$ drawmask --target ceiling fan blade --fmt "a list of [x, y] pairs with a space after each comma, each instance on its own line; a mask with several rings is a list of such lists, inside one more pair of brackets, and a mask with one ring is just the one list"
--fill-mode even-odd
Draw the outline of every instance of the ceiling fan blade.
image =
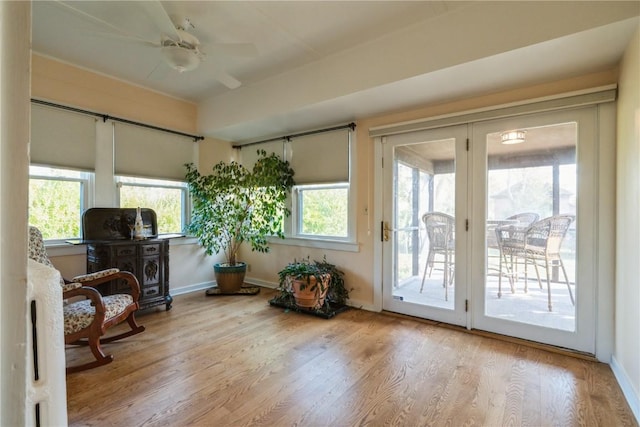
[[146, 78], [150, 80], [160, 81], [165, 79], [171, 69], [165, 62], [166, 61], [160, 60], [153, 69], [147, 76]]
[[174, 23], [162, 5], [160, 1], [142, 1], [138, 3], [145, 11], [149, 17], [163, 34], [173, 40], [180, 40], [181, 38], [177, 31]]
[[99, 37], [106, 38], [122, 40], [151, 47], [161, 47], [161, 43], [147, 40], [143, 38], [133, 35], [127, 35], [109, 32], [104, 32], [92, 31], [89, 35]]
[[257, 47], [252, 43], [212, 43], [207, 45], [207, 50], [213, 53], [225, 55], [230, 56], [252, 58], [258, 56], [259, 53]]
[[71, 2], [67, 3], [59, 0], [55, 0], [55, 3], [66, 9], [71, 12], [83, 18], [93, 22], [110, 30], [114, 33], [122, 36], [134, 39], [141, 39], [140, 37], [134, 34], [95, 16], [75, 6], [77, 4], [82, 4]]
[[219, 81], [219, 82], [223, 84], [230, 89], [235, 89], [241, 86], [241, 82], [229, 74], [225, 71], [215, 66], [212, 73], [212, 77]]

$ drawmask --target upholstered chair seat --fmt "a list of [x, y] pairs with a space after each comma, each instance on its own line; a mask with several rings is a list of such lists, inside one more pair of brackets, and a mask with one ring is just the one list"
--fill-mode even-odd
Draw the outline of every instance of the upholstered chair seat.
[[[65, 335], [69, 335], [80, 331], [90, 326], [94, 320], [96, 311], [90, 299], [85, 299], [80, 301], [65, 305], [63, 308], [64, 328]], [[133, 299], [130, 295], [122, 294], [108, 296], [103, 296], [102, 299], [105, 309], [105, 320], [107, 321], [125, 312], [128, 306], [133, 303]]]

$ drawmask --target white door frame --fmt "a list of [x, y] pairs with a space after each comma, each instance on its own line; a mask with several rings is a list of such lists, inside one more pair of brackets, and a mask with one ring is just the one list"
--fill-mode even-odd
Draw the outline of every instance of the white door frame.
[[[597, 104], [597, 128], [596, 155], [597, 181], [594, 189], [597, 193], [596, 211], [597, 217], [595, 234], [598, 244], [596, 251], [596, 262], [595, 355], [598, 360], [609, 364], [613, 352], [614, 288], [615, 203], [615, 132], [616, 110], [615, 104], [609, 97], [581, 103], [583, 105]], [[373, 310], [382, 311], [382, 248], [380, 224], [382, 220], [382, 162], [383, 154], [382, 146], [383, 136], [387, 129], [377, 128], [370, 130], [374, 142], [373, 189], [373, 207], [374, 234], [373, 251], [374, 263], [373, 288]], [[450, 117], [453, 122], [460, 123], [457, 117], [467, 114], [468, 122], [475, 122], [491, 118], [489, 109], [482, 109], [482, 117], [474, 121], [474, 115], [464, 111]], [[510, 105], [492, 107], [496, 111], [494, 118], [521, 114], [522, 111], [509, 112]], [[570, 107], [575, 98], [574, 94], [566, 94], [566, 108]], [[560, 95], [554, 98], [554, 103], [564, 96]], [[521, 108], [524, 103], [520, 103], [515, 109]], [[553, 108], [560, 108], [557, 103]], [[530, 110], [536, 110], [535, 106]], [[442, 123], [448, 125], [453, 123]]]
[[[472, 134], [473, 158], [472, 162], [473, 180], [471, 191], [473, 195], [471, 224], [472, 242], [472, 276], [471, 283], [475, 283], [471, 290], [471, 328], [503, 334], [595, 354], [596, 293], [595, 288], [597, 241], [595, 237], [597, 218], [597, 192], [593, 191], [597, 183], [596, 149], [597, 135], [596, 107], [533, 114], [482, 122], [474, 124]], [[484, 315], [486, 302], [484, 286], [479, 285], [485, 283], [485, 266], [486, 248], [485, 244], [486, 196], [486, 142], [485, 135], [507, 129], [520, 129], [529, 127], [550, 125], [577, 121], [578, 144], [576, 148], [576, 161], [578, 172], [577, 217], [577, 234], [578, 242], [577, 251], [575, 304], [576, 310], [575, 331], [563, 331]]]
[[[468, 167], [470, 159], [466, 148], [469, 134], [469, 126], [464, 124], [420, 131], [408, 135], [397, 135], [381, 141], [382, 155], [388, 163], [381, 168], [382, 182], [382, 195], [383, 199], [389, 200], [386, 195], [394, 196], [392, 186], [393, 179], [389, 179], [385, 182], [384, 177], [393, 177], [394, 171], [392, 147], [415, 144], [419, 140], [418, 144], [441, 140], [453, 139], [455, 143], [455, 228], [456, 232], [455, 247], [455, 274], [454, 284], [455, 288], [453, 309], [446, 309], [424, 304], [418, 304], [393, 300], [392, 292], [392, 261], [390, 257], [384, 258], [384, 249], [392, 249], [393, 239], [382, 244], [382, 278], [383, 282], [382, 297], [382, 306], [391, 310], [414, 316], [423, 317], [456, 325], [465, 326], [469, 324], [468, 317], [464, 307], [467, 299], [469, 272], [469, 252], [470, 244], [469, 235], [465, 230], [465, 226], [470, 198], [467, 190], [469, 186]], [[392, 203], [387, 206], [382, 206], [382, 217], [385, 222], [392, 223]], [[389, 282], [390, 286], [385, 286], [384, 280]], [[392, 230], [391, 235], [396, 236]]]

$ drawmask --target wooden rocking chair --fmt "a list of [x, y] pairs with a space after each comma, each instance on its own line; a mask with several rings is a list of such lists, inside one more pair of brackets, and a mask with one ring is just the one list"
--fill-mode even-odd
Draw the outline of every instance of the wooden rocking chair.
[[[104, 365], [113, 361], [113, 355], [104, 353], [100, 345], [134, 335], [144, 331], [146, 327], [136, 324], [135, 313], [139, 309], [138, 301], [140, 293], [139, 284], [135, 276], [130, 273], [113, 268], [89, 274], [77, 276], [70, 280], [60, 284], [63, 288], [63, 300], [75, 297], [85, 297], [79, 301], [67, 302], [63, 308], [65, 345], [88, 345], [96, 360], [88, 363], [66, 368], [67, 374]], [[30, 226], [29, 231], [29, 258], [35, 261], [54, 268], [46, 253], [41, 232], [36, 227]], [[124, 280], [130, 287], [132, 293], [102, 296], [99, 291], [92, 287], [115, 279]], [[132, 330], [117, 335], [101, 338], [109, 328], [126, 320]]]

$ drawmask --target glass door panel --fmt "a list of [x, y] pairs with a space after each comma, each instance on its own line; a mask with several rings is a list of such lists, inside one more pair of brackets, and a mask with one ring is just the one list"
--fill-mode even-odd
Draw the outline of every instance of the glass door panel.
[[[465, 289], [460, 290], [464, 281], [464, 265], [459, 266], [459, 260], [464, 259], [465, 237], [463, 232], [462, 240], [456, 237], [458, 221], [456, 213], [465, 202], [466, 156], [464, 149], [466, 138], [466, 126], [420, 132], [418, 139], [404, 141], [401, 136], [392, 138], [384, 144], [384, 164], [390, 166], [384, 170], [388, 198], [385, 198], [385, 218], [384, 225], [389, 240], [384, 245], [385, 263], [383, 293], [383, 307], [391, 311], [464, 325], [465, 314], [459, 310], [464, 304], [460, 297], [465, 295]], [[462, 151], [463, 166], [461, 174], [459, 156]]]
[[[472, 134], [473, 177], [471, 186], [472, 200], [471, 218], [473, 223], [471, 251], [472, 314], [470, 327], [588, 352], [594, 352], [594, 278], [590, 272], [595, 262], [592, 248], [597, 244], [593, 235], [595, 198], [594, 185], [595, 153], [594, 109], [586, 108], [526, 116], [474, 124]], [[520, 141], [508, 140], [510, 134], [518, 136]]]
[[[394, 244], [396, 257], [393, 292], [394, 299], [426, 305], [431, 305], [450, 310], [454, 309], [455, 281], [454, 273], [455, 259], [455, 217], [453, 197], [455, 193], [455, 139], [450, 139], [411, 146], [412, 156], [407, 155], [408, 147], [402, 146], [394, 148], [395, 185], [394, 220], [396, 227], [396, 237]], [[420, 164], [429, 165], [428, 169], [422, 168]]]
[[487, 316], [574, 332], [576, 324], [574, 297], [576, 288], [575, 271], [576, 169], [577, 124], [573, 122], [537, 127], [517, 129], [525, 139], [519, 143], [505, 144], [501, 138], [509, 134], [509, 129], [487, 134], [487, 230], [485, 312]]

